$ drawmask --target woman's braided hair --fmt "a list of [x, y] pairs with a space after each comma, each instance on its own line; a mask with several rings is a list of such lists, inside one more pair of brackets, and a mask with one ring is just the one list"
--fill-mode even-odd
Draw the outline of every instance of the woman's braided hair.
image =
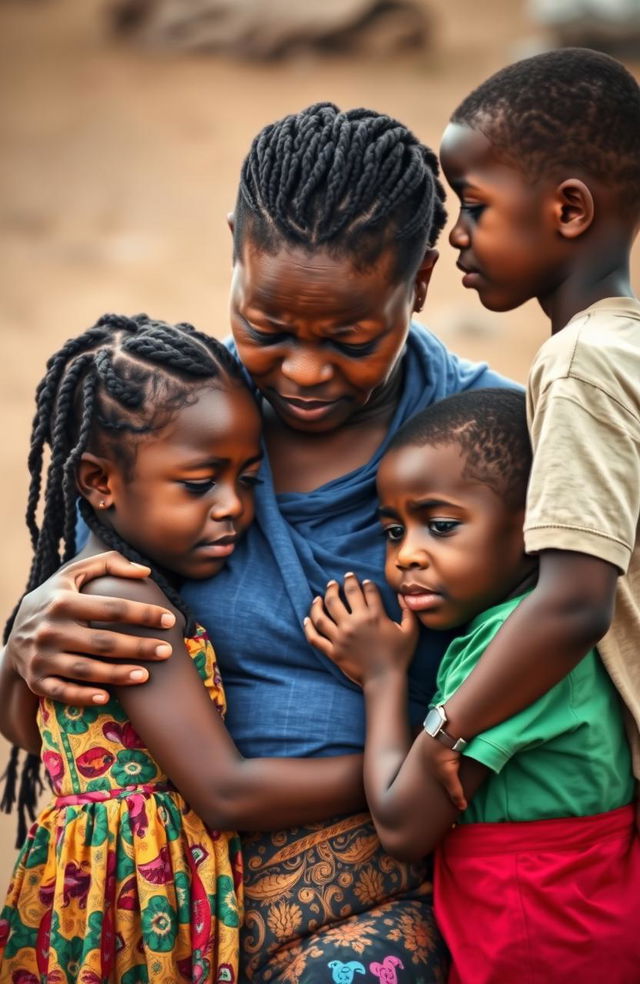
[[[107, 313], [85, 332], [67, 341], [48, 361], [46, 374], [38, 385], [28, 464], [30, 479], [26, 517], [34, 553], [26, 591], [36, 587], [76, 554], [76, 504], [88, 526], [108, 545], [131, 560], [150, 566], [152, 576], [175, 607], [184, 614], [189, 632], [193, 621], [179, 594], [160, 569], [122, 540], [113, 528], [100, 521], [86, 500], [77, 497], [76, 468], [83, 452], [93, 445], [105, 451], [110, 449], [125, 468], [133, 466], [137, 439], [167, 424], [174, 413], [196, 399], [196, 391], [216, 379], [243, 381], [240, 365], [224, 345], [185, 323], [170, 325], [141, 314], [132, 318]], [[16, 846], [21, 846], [27, 831], [27, 815], [34, 820], [38, 789], [42, 788], [39, 757], [30, 753], [23, 764], [18, 788], [18, 748], [13, 746], [4, 779], [5, 783], [0, 809], [10, 812], [17, 799], [18, 821]], [[42, 490], [46, 446], [50, 449], [44, 496]], [[6, 641], [17, 613], [17, 605], [6, 625], [3, 637]], [[36, 516], [40, 506], [43, 512], [40, 525]]]
[[444, 189], [438, 179], [439, 169], [436, 155], [416, 138], [408, 128], [391, 117], [365, 109], [341, 111], [332, 103], [319, 103], [264, 127], [254, 140], [243, 165], [235, 213], [234, 252], [239, 258], [246, 234], [259, 250], [274, 253], [284, 245], [301, 247], [311, 251], [321, 247], [331, 255], [349, 257], [357, 268], [370, 268], [390, 245], [395, 250], [394, 277], [414, 276], [426, 248], [434, 245], [446, 220]]

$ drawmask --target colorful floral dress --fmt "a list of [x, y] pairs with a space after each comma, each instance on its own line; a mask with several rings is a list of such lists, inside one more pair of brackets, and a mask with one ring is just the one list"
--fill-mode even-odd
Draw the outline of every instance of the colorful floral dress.
[[[8, 984], [149, 984], [179, 984], [183, 982], [237, 982], [242, 871], [239, 839], [233, 833], [209, 831], [171, 785], [133, 729], [117, 699], [99, 708], [76, 708], [43, 699], [39, 714], [43, 759], [56, 797], [33, 825], [21, 850], [0, 921], [0, 982]], [[185, 643], [210, 695], [222, 714], [226, 706], [213, 648], [202, 628]]]

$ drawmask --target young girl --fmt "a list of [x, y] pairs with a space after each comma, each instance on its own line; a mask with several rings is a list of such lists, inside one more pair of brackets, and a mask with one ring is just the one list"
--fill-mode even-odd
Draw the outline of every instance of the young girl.
[[[226, 704], [213, 650], [202, 628], [193, 623], [178, 593], [181, 578], [209, 578], [233, 559], [234, 547], [253, 518], [253, 492], [261, 462], [259, 413], [237, 365], [224, 346], [187, 325], [172, 326], [140, 316], [131, 319], [107, 314], [90, 330], [66, 343], [50, 360], [38, 391], [29, 462], [31, 477], [27, 515], [34, 548], [28, 591], [75, 555], [76, 500], [91, 533], [80, 558], [115, 548], [133, 562], [130, 580], [104, 577], [86, 586], [86, 621], [92, 623], [92, 593], [120, 598], [117, 617], [125, 631], [129, 599], [169, 608], [175, 623], [167, 638], [175, 655], [152, 666], [146, 686], [116, 688], [111, 700], [85, 709], [42, 699], [35, 727], [33, 697], [25, 686], [16, 692], [12, 714], [19, 743], [41, 753], [55, 797], [33, 825], [20, 854], [0, 922], [0, 979], [15, 984], [124, 982], [236, 982], [241, 899], [241, 865], [238, 840], [229, 827], [267, 828], [307, 822], [362, 802], [359, 756], [315, 760], [244, 760], [221, 723]], [[44, 445], [51, 449], [45, 492], [40, 496]]]
[[[453, 958], [449, 984], [567, 984], [638, 984], [640, 963], [640, 842], [634, 824], [632, 768], [619, 698], [595, 650], [545, 696], [509, 720], [480, 734], [465, 746], [449, 734], [444, 706], [471, 671], [496, 633], [527, 596], [536, 578], [536, 561], [525, 554], [522, 526], [531, 454], [528, 440], [523, 393], [505, 390], [481, 390], [448, 398], [420, 413], [396, 434], [378, 472], [379, 512], [387, 545], [385, 577], [401, 598], [405, 614], [400, 625], [387, 618], [374, 584], [346, 576], [343, 599], [335, 582], [313, 604], [307, 638], [363, 685], [366, 707], [365, 786], [372, 815], [383, 846], [400, 857], [418, 857], [436, 847], [435, 914]], [[436, 694], [421, 733], [412, 746], [406, 711], [406, 669], [413, 652], [418, 624], [440, 630], [465, 628], [447, 649], [439, 669]], [[463, 750], [461, 776], [469, 806], [460, 816], [432, 772], [432, 752], [441, 747]]]

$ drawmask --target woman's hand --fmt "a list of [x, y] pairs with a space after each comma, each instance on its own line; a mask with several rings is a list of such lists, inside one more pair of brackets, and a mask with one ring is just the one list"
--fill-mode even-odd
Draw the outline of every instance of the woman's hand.
[[337, 581], [329, 581], [324, 599], [317, 597], [312, 604], [309, 617], [303, 623], [308, 642], [338, 665], [348, 678], [361, 685], [371, 679], [392, 670], [406, 671], [413, 656], [418, 637], [419, 623], [415, 615], [403, 606], [401, 623], [396, 623], [386, 614], [378, 589], [372, 581], [364, 581], [362, 587], [353, 573], [347, 573], [344, 580], [344, 601]]
[[[170, 628], [175, 622], [175, 615], [167, 609], [126, 599], [94, 596], [80, 593], [86, 581], [107, 575], [139, 579], [149, 576], [149, 569], [129, 561], [113, 550], [71, 563], [51, 576], [48, 580], [23, 598], [7, 643], [5, 657], [14, 671], [22, 677], [34, 694], [77, 706], [105, 703], [111, 695], [99, 685], [128, 685], [146, 682], [148, 669], [130, 664], [132, 660], [151, 661], [164, 659], [171, 654], [171, 646], [162, 640], [92, 627], [91, 623], [143, 626], [152, 629]], [[105, 660], [127, 661], [124, 665]]]

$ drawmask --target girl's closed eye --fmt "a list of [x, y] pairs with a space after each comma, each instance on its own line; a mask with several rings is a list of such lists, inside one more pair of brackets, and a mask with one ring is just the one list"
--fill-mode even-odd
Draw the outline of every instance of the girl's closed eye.
[[239, 482], [246, 487], [251, 489], [261, 484], [263, 484], [263, 480], [257, 474], [253, 473], [248, 473], [240, 476]]
[[216, 480], [212, 477], [199, 480], [183, 480], [181, 483], [189, 493], [196, 496], [205, 494], [215, 486]]
[[461, 524], [459, 520], [434, 518], [428, 521], [427, 527], [432, 534], [439, 537], [445, 537], [454, 533]]

